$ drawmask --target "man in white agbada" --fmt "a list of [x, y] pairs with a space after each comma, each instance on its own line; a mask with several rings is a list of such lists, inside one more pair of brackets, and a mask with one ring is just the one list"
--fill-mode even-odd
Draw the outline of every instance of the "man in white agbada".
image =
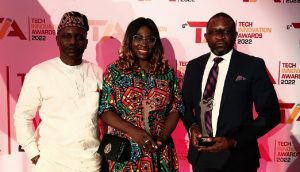
[[[71, 11], [64, 14], [58, 27], [56, 39], [60, 52], [60, 57], [48, 60], [33, 67], [26, 76], [16, 107], [14, 117], [16, 130], [17, 140], [25, 151], [35, 166], [36, 171], [41, 172], [73, 172], [77, 171], [92, 172], [99, 171], [101, 166], [101, 157], [96, 152], [100, 143], [97, 121], [97, 112], [99, 96], [99, 88], [102, 84], [102, 73], [97, 65], [93, 64], [82, 59], [82, 56], [86, 48], [88, 42], [87, 37], [87, 32], [89, 28], [86, 16], [78, 12]], [[32, 128], [32, 120], [38, 110], [41, 120], [38, 129], [34, 132]]]

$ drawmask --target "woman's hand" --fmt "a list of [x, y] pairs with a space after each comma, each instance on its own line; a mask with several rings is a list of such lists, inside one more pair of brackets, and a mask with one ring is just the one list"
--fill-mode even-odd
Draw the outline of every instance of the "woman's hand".
[[135, 128], [130, 129], [127, 134], [132, 138], [134, 142], [135, 142], [144, 149], [148, 151], [155, 151], [157, 148], [158, 147], [156, 142], [154, 140], [151, 135], [146, 132], [146, 131], [135, 127]]

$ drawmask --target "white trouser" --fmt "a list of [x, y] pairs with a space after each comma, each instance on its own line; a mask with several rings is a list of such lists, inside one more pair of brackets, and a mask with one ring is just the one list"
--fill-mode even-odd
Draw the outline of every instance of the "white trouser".
[[35, 172], [99, 172], [100, 170], [100, 163], [99, 166], [91, 166], [91, 164], [90, 163], [86, 163], [82, 165], [82, 169], [81, 170], [75, 169], [73, 169], [64, 165], [65, 164], [61, 164], [58, 162], [56, 162], [50, 159], [44, 158], [41, 156], [38, 161], [34, 168], [33, 168]]

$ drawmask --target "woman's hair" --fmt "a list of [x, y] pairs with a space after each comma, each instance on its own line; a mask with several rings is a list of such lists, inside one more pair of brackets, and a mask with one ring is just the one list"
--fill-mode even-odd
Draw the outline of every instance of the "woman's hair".
[[144, 26], [148, 27], [152, 32], [153, 36], [156, 37], [156, 41], [153, 47], [153, 52], [152, 57], [149, 62], [150, 62], [150, 68], [149, 70], [150, 74], [163, 74], [167, 71], [168, 67], [168, 63], [166, 59], [164, 59], [164, 50], [161, 42], [159, 33], [158, 29], [156, 25], [151, 19], [141, 17], [134, 20], [128, 25], [123, 41], [119, 56], [119, 58], [116, 62], [118, 69], [124, 72], [137, 71], [139, 70], [137, 57], [135, 57], [132, 47], [133, 36], [136, 35], [139, 29]]

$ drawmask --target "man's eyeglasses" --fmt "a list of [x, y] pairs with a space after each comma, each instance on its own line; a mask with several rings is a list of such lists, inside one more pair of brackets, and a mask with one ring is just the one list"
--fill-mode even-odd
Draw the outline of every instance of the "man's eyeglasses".
[[220, 36], [218, 35], [223, 36], [229, 36], [235, 33], [234, 31], [230, 30], [225, 30], [220, 29], [216, 30], [210, 30], [206, 33], [213, 36]]
[[140, 44], [144, 43], [148, 45], [154, 45], [156, 42], [156, 37], [152, 36], [145, 38], [143, 36], [139, 35], [134, 35], [133, 38], [134, 43]]

